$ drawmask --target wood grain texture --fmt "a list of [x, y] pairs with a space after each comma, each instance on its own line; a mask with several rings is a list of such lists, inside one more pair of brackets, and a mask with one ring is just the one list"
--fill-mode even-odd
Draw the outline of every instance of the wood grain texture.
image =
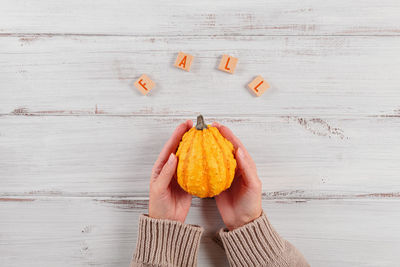
[[[0, 114], [23, 115], [134, 115], [180, 115], [193, 116], [193, 112], [201, 112], [216, 115], [229, 116], [310, 115], [348, 118], [362, 116], [400, 116], [399, 92], [400, 57], [394, 55], [400, 54], [400, 38], [394, 37], [262, 37], [42, 37], [27, 41], [22, 38], [1, 38], [0, 55], [0, 79], [2, 83], [0, 93]], [[262, 75], [272, 86], [261, 98], [256, 98], [245, 86], [257, 75]], [[230, 53], [240, 58], [236, 72], [233, 76], [216, 69], [223, 53]], [[190, 73], [174, 68], [173, 63], [179, 50], [191, 52], [196, 57]], [[148, 73], [158, 86], [144, 98], [132, 83], [144, 73]]]
[[[137, 236], [137, 225], [139, 214], [146, 212], [147, 200], [130, 198], [65, 198], [39, 197], [32, 201], [0, 201], [0, 242], [1, 266], [41, 266], [128, 266]], [[318, 200], [298, 201], [284, 200], [279, 201], [263, 200], [263, 206], [273, 224], [280, 234], [299, 248], [312, 266], [396, 266], [400, 258], [397, 252], [400, 248], [400, 231], [398, 225], [400, 218], [398, 211], [400, 200]], [[223, 226], [213, 199], [194, 199], [188, 222], [202, 225], [206, 230], [201, 243], [199, 255], [199, 266], [227, 266], [226, 256], [223, 251], [213, 240], [214, 234]]]
[[[87, 0], [54, 1], [2, 0], [0, 10], [0, 266], [127, 266], [136, 241], [138, 216], [147, 210], [148, 176], [159, 151], [176, 125], [201, 113], [210, 121], [217, 120], [229, 126], [241, 138], [255, 160], [263, 183], [263, 206], [278, 231], [300, 249], [313, 266], [397, 266], [399, 261], [400, 237], [399, 227], [400, 175], [400, 2], [395, 0], [259, 1], [175, 1]], [[203, 225], [207, 230], [202, 242], [199, 260], [199, 266], [227, 266], [225, 254], [211, 238], [222, 225], [213, 200], [194, 199], [187, 222]], [[272, 85], [260, 99], [252, 96], [245, 85], [260, 74]], [[157, 85], [148, 96], [142, 97], [132, 84], [143, 73], [148, 73]], [[196, 56], [189, 74], [172, 67], [179, 50]], [[240, 58], [234, 76], [217, 70], [220, 58], [224, 53]]]
[[[0, 122], [0, 193], [20, 195], [103, 195], [147, 195], [149, 174], [160, 150], [176, 126], [188, 118], [182, 117], [140, 117], [81, 116], [1, 116]], [[206, 116], [209, 122], [216, 120], [229, 126], [241, 139], [255, 160], [267, 197], [292, 196], [307, 198], [355, 197], [362, 194], [391, 193], [397, 198], [400, 191], [399, 169], [400, 149], [400, 120], [395, 118], [333, 119], [306, 117], [243, 117], [235, 119]]]
[[120, 0], [116, 1], [98, 0], [89, 0], [85, 1], [73, 0], [60, 2], [56, 1], [3, 0], [0, 12], [0, 32], [5, 34], [12, 33], [57, 34], [114, 35], [214, 35], [400, 35], [400, 22], [397, 17], [400, 12], [400, 5], [398, 1], [392, 0], [385, 0], [377, 1], [371, 0], [357, 1], [335, 0], [320, 1], [316, 0], [299, 1], [291, 0], [278, 1], [270, 0], [265, 1], [255, 0], [244, 1], [232, 0], [228, 2], [207, 0], [201, 1], [186, 1], [182, 0], [168, 1], [159, 0], [151, 1], [140, 1]]

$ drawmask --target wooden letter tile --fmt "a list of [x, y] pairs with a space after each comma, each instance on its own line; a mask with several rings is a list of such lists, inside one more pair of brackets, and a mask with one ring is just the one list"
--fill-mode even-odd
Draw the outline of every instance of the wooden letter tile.
[[238, 60], [237, 58], [227, 55], [223, 55], [218, 68], [219, 68], [219, 70], [227, 72], [231, 74], [233, 74], [237, 64]]
[[248, 84], [249, 89], [255, 93], [257, 97], [258, 96], [261, 96], [270, 86], [261, 76], [257, 76], [255, 79]]
[[155, 86], [155, 82], [154, 82], [145, 74], [143, 74], [134, 84], [137, 89], [144, 95], [145, 95]]
[[175, 62], [174, 66], [178, 68], [182, 69], [186, 71], [189, 71], [194, 57], [192, 55], [181, 52], [180, 51]]

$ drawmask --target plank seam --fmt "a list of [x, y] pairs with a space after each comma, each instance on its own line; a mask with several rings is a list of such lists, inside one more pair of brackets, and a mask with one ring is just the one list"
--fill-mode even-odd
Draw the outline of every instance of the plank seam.
[[17, 38], [26, 37], [49, 37], [47, 38], [56, 37], [139, 37], [148, 38], [155, 37], [153, 38], [166, 37], [191, 37], [189, 38], [198, 37], [400, 37], [400, 34], [192, 34], [174, 34], [170, 35], [166, 34], [165, 35], [159, 34], [155, 35], [137, 34], [113, 34], [91, 33], [6, 33], [2, 32], [4, 33], [0, 33], [0, 37], [19, 37]]

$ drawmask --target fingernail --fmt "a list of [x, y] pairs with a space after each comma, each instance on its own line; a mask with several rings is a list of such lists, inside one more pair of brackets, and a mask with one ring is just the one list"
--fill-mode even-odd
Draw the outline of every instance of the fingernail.
[[175, 155], [172, 153], [171, 153], [168, 159], [167, 163], [170, 164], [172, 163], [175, 158]]

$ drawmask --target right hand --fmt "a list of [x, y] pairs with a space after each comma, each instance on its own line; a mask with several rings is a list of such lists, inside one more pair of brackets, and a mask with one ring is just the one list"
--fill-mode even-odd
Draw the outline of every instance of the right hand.
[[262, 204], [261, 200], [262, 184], [258, 177], [255, 163], [241, 142], [232, 132], [229, 128], [214, 122], [212, 126], [216, 127], [223, 136], [232, 143], [235, 149], [235, 156], [237, 163], [237, 167], [234, 179], [230, 188], [215, 197], [217, 206], [224, 222], [226, 226], [229, 230], [233, 230], [242, 226], [260, 217], [262, 213]]

